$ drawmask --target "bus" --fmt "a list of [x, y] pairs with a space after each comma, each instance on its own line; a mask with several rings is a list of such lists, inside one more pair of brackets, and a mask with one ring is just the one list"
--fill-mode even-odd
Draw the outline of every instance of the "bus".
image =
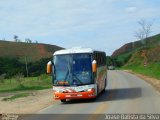
[[59, 100], [61, 100], [61, 102], [66, 102], [66, 100], [71, 99], [69, 100], [76, 99], [89, 99], [96, 98], [101, 92], [106, 90], [105, 89], [107, 84], [107, 71], [106, 60], [106, 56], [105, 52], [99, 51], [94, 50], [90, 48], [70, 48], [72, 49], [67, 49], [56, 51], [53, 55], [53, 60], [48, 62], [47, 65], [47, 74], [51, 74], [52, 78], [53, 88], [54, 99]]

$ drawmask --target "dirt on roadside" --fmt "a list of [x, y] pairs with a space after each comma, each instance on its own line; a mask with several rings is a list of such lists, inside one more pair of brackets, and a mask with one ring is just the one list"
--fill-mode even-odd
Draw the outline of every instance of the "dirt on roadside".
[[48, 106], [53, 104], [55, 101], [53, 99], [53, 94], [52, 89], [48, 89], [46, 90], [33, 91], [29, 91], [27, 92], [32, 93], [27, 97], [14, 99], [14, 100], [7, 101], [3, 101], [2, 99], [10, 96], [14, 94], [17, 94], [15, 93], [0, 93], [0, 113], [3, 114], [11, 113], [14, 114], [31, 114], [35, 113], [44, 108]]
[[124, 70], [124, 71], [135, 75], [139, 77], [147, 82], [153, 86], [156, 90], [160, 92], [160, 80], [147, 76], [133, 72], [132, 70]]

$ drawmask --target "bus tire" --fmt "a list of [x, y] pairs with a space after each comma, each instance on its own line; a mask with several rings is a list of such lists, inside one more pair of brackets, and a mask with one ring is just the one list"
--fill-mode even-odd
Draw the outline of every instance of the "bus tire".
[[97, 99], [97, 95], [96, 97], [90, 99], [91, 101], [95, 101]]
[[66, 102], [66, 99], [62, 99], [61, 101], [62, 103]]
[[99, 94], [99, 88], [97, 84], [97, 89], [96, 93], [97, 91], [97, 95], [96, 98]]
[[105, 78], [105, 84], [104, 88], [102, 92], [105, 92], [105, 89], [107, 85], [107, 82]]
[[105, 89], [107, 86], [107, 82], [108, 82], [106, 77], [105, 82]]

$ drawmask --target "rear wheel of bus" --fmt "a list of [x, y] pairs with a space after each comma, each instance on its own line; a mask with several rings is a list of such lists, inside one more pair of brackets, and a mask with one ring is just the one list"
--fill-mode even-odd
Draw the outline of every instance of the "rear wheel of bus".
[[102, 92], [105, 92], [106, 86], [107, 86], [107, 82], [105, 78], [105, 86]]

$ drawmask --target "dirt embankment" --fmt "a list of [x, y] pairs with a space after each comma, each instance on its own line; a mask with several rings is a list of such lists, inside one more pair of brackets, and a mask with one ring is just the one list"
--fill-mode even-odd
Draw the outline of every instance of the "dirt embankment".
[[153, 86], [156, 90], [160, 92], [160, 80], [153, 78], [151, 78], [151, 77], [140, 74], [136, 73], [131, 70], [123, 70], [129, 73], [133, 74], [141, 78]]
[[48, 90], [31, 91], [26, 91], [31, 93], [30, 96], [22, 98], [18, 98], [13, 100], [8, 101], [4, 101], [1, 99], [14, 95], [12, 94], [17, 94], [15, 93], [0, 93], [0, 113], [3, 114], [9, 113], [18, 114], [31, 114], [35, 113], [44, 108], [48, 106], [53, 104], [54, 103], [53, 98], [52, 90], [50, 89], [46, 89]]

